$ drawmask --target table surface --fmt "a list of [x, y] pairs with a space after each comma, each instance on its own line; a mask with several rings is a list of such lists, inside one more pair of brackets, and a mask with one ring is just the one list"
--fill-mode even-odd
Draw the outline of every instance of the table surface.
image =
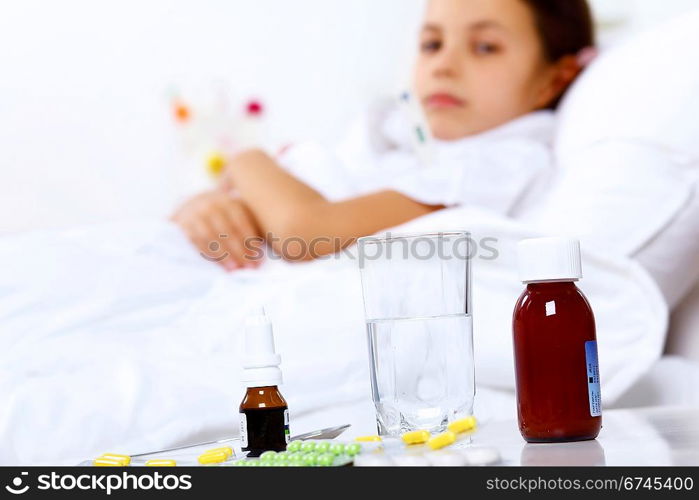
[[545, 444], [528, 444], [521, 438], [516, 420], [487, 423], [473, 437], [473, 445], [497, 448], [502, 455], [503, 465], [512, 466], [699, 466], [699, 409], [663, 408], [615, 410], [606, 411], [603, 416], [603, 429], [597, 440], [577, 443]]

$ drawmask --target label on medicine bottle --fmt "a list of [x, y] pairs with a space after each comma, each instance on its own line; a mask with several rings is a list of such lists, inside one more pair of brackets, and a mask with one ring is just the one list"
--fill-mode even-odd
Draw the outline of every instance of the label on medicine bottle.
[[286, 444], [290, 444], [290, 424], [289, 411], [287, 408], [284, 412], [284, 431]]
[[597, 341], [590, 341], [585, 343], [588, 389], [589, 395], [590, 413], [592, 417], [597, 417], [601, 416], [602, 412], [600, 381], [599, 370]]
[[247, 419], [246, 414], [241, 412], [240, 414], [240, 433], [241, 447], [244, 448], [248, 447], [248, 440], [247, 423]]

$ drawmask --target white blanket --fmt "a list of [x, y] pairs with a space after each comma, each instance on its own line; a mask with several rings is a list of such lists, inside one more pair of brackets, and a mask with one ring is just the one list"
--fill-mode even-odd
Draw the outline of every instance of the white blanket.
[[[347, 256], [297, 266], [271, 260], [260, 270], [228, 275], [200, 257], [174, 227], [166, 222], [132, 222], [49, 233], [37, 233], [0, 239], [0, 258], [4, 265], [0, 280], [0, 394], [0, 464], [70, 464], [106, 451], [130, 453], [237, 433], [237, 406], [244, 391], [238, 381], [239, 347], [243, 318], [252, 307], [266, 305], [274, 325], [285, 378], [283, 392], [290, 403], [293, 433], [327, 425], [354, 423], [372, 432], [367, 354], [357, 261]], [[494, 261], [477, 260], [474, 264], [474, 309], [478, 416], [483, 420], [514, 417], [512, 402], [513, 378], [511, 335], [511, 312], [522, 286], [517, 281], [513, 251], [516, 241], [533, 233], [499, 216], [467, 208], [443, 211], [415, 221], [396, 231], [419, 231], [466, 228], [477, 237], [496, 237], [500, 257]], [[657, 289], [638, 265], [619, 257], [607, 259], [587, 253], [585, 257], [586, 280], [581, 284], [596, 311], [604, 398], [608, 404], [630, 387], [661, 354], [668, 312]]]

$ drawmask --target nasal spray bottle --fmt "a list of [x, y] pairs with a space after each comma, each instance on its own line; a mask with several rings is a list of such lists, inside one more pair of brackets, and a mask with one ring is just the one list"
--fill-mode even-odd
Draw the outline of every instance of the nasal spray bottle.
[[248, 457], [259, 457], [264, 451], [285, 451], [290, 438], [288, 405], [277, 387], [282, 383], [281, 358], [275, 351], [272, 325], [267, 318], [264, 309], [261, 309], [247, 319], [245, 326], [245, 345], [242, 380], [248, 389], [240, 407], [240, 433], [242, 450], [249, 452]]

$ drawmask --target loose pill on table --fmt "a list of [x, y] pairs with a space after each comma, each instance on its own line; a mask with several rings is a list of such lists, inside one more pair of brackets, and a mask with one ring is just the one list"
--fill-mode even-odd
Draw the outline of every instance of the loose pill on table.
[[419, 430], [417, 431], [409, 432], [402, 435], [402, 439], [405, 444], [409, 445], [413, 445], [424, 444], [429, 440], [431, 435], [428, 431], [424, 430]]
[[462, 419], [451, 422], [448, 426], [448, 430], [454, 433], [458, 434], [475, 430], [477, 426], [477, 422], [475, 417], [468, 417], [463, 419]]
[[475, 466], [486, 466], [499, 463], [501, 459], [500, 454], [497, 449], [481, 447], [474, 447], [462, 450], [462, 454], [468, 463], [468, 465]]
[[447, 450], [438, 450], [440, 451], [431, 452], [426, 455], [427, 460], [428, 459], [432, 466], [441, 467], [462, 467], [468, 465], [468, 460], [463, 455], [453, 451]]
[[123, 467], [125, 466], [122, 461], [100, 457], [93, 461], [93, 466], [100, 467]]
[[383, 439], [379, 436], [374, 435], [370, 436], [363, 436], [355, 438], [355, 441], [360, 442], [381, 442], [382, 440]]
[[211, 449], [204, 452], [204, 454], [214, 453], [219, 452], [224, 452], [227, 456], [229, 458], [235, 455], [233, 449], [230, 447], [221, 447], [219, 448]]
[[390, 457], [382, 454], [370, 454], [366, 455], [361, 455], [356, 457], [354, 463], [354, 467], [389, 467], [393, 465], [393, 462]]
[[392, 456], [393, 464], [400, 467], [427, 467], [431, 465], [429, 461], [426, 457], [421, 455], [417, 455], [403, 454], [403, 455]]
[[100, 458], [108, 459], [113, 460], [120, 462], [122, 466], [126, 466], [130, 465], [131, 461], [131, 457], [127, 455], [110, 453], [104, 453]]
[[153, 460], [146, 461], [145, 466], [154, 467], [175, 467], [177, 464], [175, 460], [155, 459]]
[[456, 433], [448, 431], [431, 438], [427, 443], [427, 444], [431, 449], [436, 450], [444, 448], [453, 444], [456, 440]]
[[209, 453], [204, 453], [198, 457], [198, 462], [203, 465], [219, 464], [225, 462], [228, 458], [227, 454], [221, 450], [217, 452]]
[[273, 451], [266, 451], [260, 455], [260, 460], [265, 461], [272, 461], [276, 458], [277, 454], [277, 452]]

